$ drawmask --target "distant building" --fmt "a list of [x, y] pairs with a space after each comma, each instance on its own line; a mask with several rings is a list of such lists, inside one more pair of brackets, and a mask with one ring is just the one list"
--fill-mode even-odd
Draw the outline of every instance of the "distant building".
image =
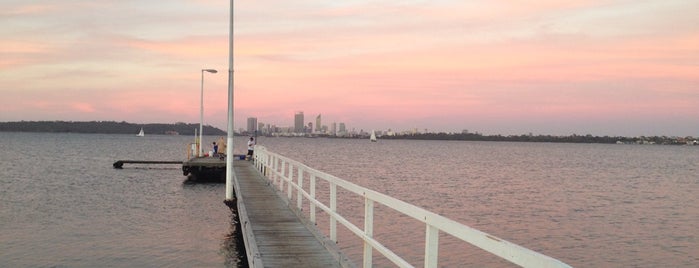
[[339, 123], [339, 128], [337, 134], [339, 136], [345, 136], [347, 133], [346, 128], [344, 123]]
[[258, 125], [257, 122], [257, 118], [251, 117], [247, 119], [247, 132], [250, 134], [254, 134], [257, 129]]
[[300, 111], [296, 113], [294, 119], [294, 132], [297, 133], [304, 133], [304, 115], [302, 111]]
[[263, 123], [259, 123], [257, 124], [258, 128], [257, 126], [258, 134], [268, 133], [266, 132], [269, 132], [265, 130], [265, 124]]
[[333, 135], [337, 135], [337, 123], [333, 122], [331, 125], [330, 134]]
[[321, 132], [322, 125], [321, 124], [321, 114], [318, 114], [317, 118], [316, 116], [316, 123], [315, 123], [316, 125], [315, 132]]

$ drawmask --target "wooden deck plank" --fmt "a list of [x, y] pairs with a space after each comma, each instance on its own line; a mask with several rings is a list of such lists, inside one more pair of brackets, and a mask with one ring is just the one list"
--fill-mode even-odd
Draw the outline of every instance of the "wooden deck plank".
[[340, 262], [334, 258], [332, 254], [297, 217], [294, 213], [269, 185], [249, 161], [233, 161], [238, 182], [247, 214], [261, 260], [265, 267], [341, 267]]

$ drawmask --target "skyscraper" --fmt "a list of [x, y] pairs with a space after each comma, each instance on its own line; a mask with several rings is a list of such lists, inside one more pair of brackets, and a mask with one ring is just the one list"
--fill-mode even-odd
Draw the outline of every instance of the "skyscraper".
[[316, 116], [316, 121], [315, 132], [321, 132], [322, 125], [321, 124], [321, 114], [318, 114], [317, 118]]
[[294, 125], [294, 132], [297, 133], [304, 133], [304, 115], [302, 111], [300, 111], [295, 114]]
[[251, 117], [247, 119], [247, 132], [251, 135], [255, 134], [255, 132], [257, 129], [257, 118]]

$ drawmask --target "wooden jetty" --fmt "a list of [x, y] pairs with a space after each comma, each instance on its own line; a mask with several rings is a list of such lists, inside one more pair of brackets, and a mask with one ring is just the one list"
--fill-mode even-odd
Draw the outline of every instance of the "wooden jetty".
[[181, 164], [184, 162], [180, 161], [156, 161], [136, 160], [117, 160], [114, 164], [113, 162], [113, 167], [119, 169], [123, 168], [124, 163], [125, 164]]
[[201, 182], [218, 182], [222, 183], [225, 182], [226, 163], [225, 158], [213, 157], [198, 157], [183, 161], [162, 161], [140, 160], [118, 160], [112, 164], [115, 169], [122, 169], [125, 164], [173, 164], [182, 165], [183, 176], [191, 175], [189, 180]]
[[195, 158], [192, 158], [186, 161], [182, 162], [182, 167], [183, 175], [186, 176], [190, 175], [191, 180], [202, 182], [225, 182], [226, 164], [225, 158], [221, 157], [199, 157]]
[[245, 241], [248, 261], [251, 267], [350, 267], [354, 266], [346, 259], [342, 257], [334, 242], [323, 239], [322, 235], [312, 226], [307, 226], [292, 210], [255, 168], [251, 161], [233, 161], [234, 168], [237, 180], [235, 188], [239, 218]]
[[[125, 164], [173, 164], [182, 165], [183, 176], [190, 176], [191, 181], [208, 182], [218, 182], [223, 183], [225, 182], [226, 162], [225, 157], [222, 155], [215, 157], [196, 157], [183, 161], [163, 161], [141, 160], [118, 160], [112, 164], [115, 169], [122, 169]], [[238, 155], [234, 155], [235, 159], [245, 158], [244, 156]]]

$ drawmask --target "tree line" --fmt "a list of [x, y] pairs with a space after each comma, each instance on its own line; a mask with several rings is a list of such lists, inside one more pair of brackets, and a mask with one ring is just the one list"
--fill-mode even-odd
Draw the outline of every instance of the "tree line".
[[[66, 133], [88, 133], [111, 134], [137, 134], [142, 127], [147, 135], [194, 135], [195, 129], [199, 131], [199, 124], [185, 123], [179, 122], [174, 124], [154, 123], [143, 124], [127, 123], [129, 122], [101, 121], [78, 122], [72, 121], [20, 121], [16, 122], [0, 122], [0, 131], [9, 132], [43, 132]], [[204, 135], [226, 135], [226, 131], [208, 125], [204, 125]]]
[[669, 137], [665, 136], [637, 137], [609, 136], [577, 135], [576, 134], [565, 136], [539, 135], [511, 135], [507, 136], [499, 135], [484, 135], [477, 133], [445, 133], [426, 133], [408, 134], [389, 136], [382, 136], [381, 139], [402, 139], [425, 140], [452, 140], [475, 141], [499, 141], [522, 142], [540, 142], [563, 143], [603, 143], [612, 144], [616, 143], [633, 144], [673, 144], [680, 145], [687, 144], [688, 141], [693, 141], [694, 137]]

